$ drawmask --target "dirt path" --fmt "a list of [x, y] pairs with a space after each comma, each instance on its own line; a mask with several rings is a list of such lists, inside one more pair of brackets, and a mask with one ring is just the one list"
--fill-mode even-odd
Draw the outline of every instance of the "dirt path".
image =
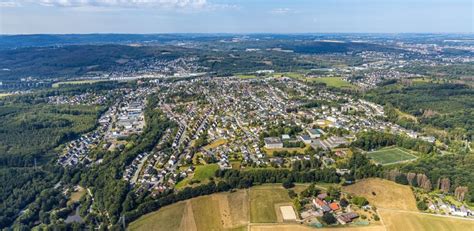
[[186, 206], [184, 210], [183, 218], [182, 218], [179, 230], [193, 231], [197, 231], [197, 228], [196, 223], [194, 219], [194, 215], [192, 207], [192, 204], [190, 200], [189, 199], [186, 203]]

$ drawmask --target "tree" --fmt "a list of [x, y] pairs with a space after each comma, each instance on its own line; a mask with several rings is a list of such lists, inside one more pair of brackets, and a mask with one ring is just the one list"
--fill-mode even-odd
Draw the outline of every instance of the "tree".
[[428, 208], [428, 207], [424, 201], [422, 200], [421, 200], [417, 202], [417, 208], [422, 211], [427, 210]]
[[358, 196], [354, 196], [352, 199], [352, 203], [360, 207], [367, 205], [369, 203], [367, 199], [364, 197]]
[[341, 190], [339, 187], [329, 186], [327, 191], [328, 195], [336, 199], [338, 199], [340, 196], [340, 192], [341, 194], [340, 190]]
[[337, 220], [332, 213], [325, 213], [322, 217], [323, 222], [324, 222], [329, 225], [331, 224], [335, 224], [337, 221]]
[[295, 186], [293, 182], [292, 183], [291, 179], [287, 178], [282, 182], [282, 186], [287, 189], [289, 188], [293, 188]]
[[343, 198], [340, 200], [340, 203], [341, 207], [345, 207], [344, 208], [348, 206], [349, 205], [349, 201], [348, 203], [347, 199]]
[[297, 197], [297, 193], [293, 190], [288, 190], [288, 194], [290, 198], [294, 198]]

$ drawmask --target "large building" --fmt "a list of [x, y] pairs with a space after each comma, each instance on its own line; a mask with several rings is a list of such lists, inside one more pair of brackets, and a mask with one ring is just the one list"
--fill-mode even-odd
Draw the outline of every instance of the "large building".
[[268, 148], [283, 148], [283, 144], [280, 138], [276, 137], [268, 137], [264, 138], [265, 147]]

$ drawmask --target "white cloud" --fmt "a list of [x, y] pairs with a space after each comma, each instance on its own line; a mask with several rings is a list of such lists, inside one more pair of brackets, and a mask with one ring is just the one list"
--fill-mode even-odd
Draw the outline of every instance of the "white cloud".
[[291, 13], [292, 13], [295, 11], [289, 8], [277, 8], [275, 9], [274, 9], [270, 11], [272, 14], [285, 15]]
[[204, 7], [208, 4], [207, 0], [36, 0], [38, 1], [24, 0], [33, 3], [39, 4], [44, 6], [67, 7], [108, 7], [131, 8], [146, 8], [150, 7], [159, 8], [200, 8]]
[[17, 7], [21, 6], [21, 4], [17, 2], [11, 1], [0, 1], [0, 8], [5, 7]]

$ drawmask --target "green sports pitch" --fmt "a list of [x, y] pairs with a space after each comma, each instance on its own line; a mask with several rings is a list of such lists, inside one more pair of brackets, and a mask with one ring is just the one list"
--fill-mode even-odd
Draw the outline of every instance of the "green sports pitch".
[[368, 152], [367, 154], [369, 158], [373, 159], [376, 163], [384, 165], [393, 164], [406, 161], [415, 160], [417, 157], [414, 155], [400, 148], [394, 147], [390, 148], [386, 148], [371, 152]]

